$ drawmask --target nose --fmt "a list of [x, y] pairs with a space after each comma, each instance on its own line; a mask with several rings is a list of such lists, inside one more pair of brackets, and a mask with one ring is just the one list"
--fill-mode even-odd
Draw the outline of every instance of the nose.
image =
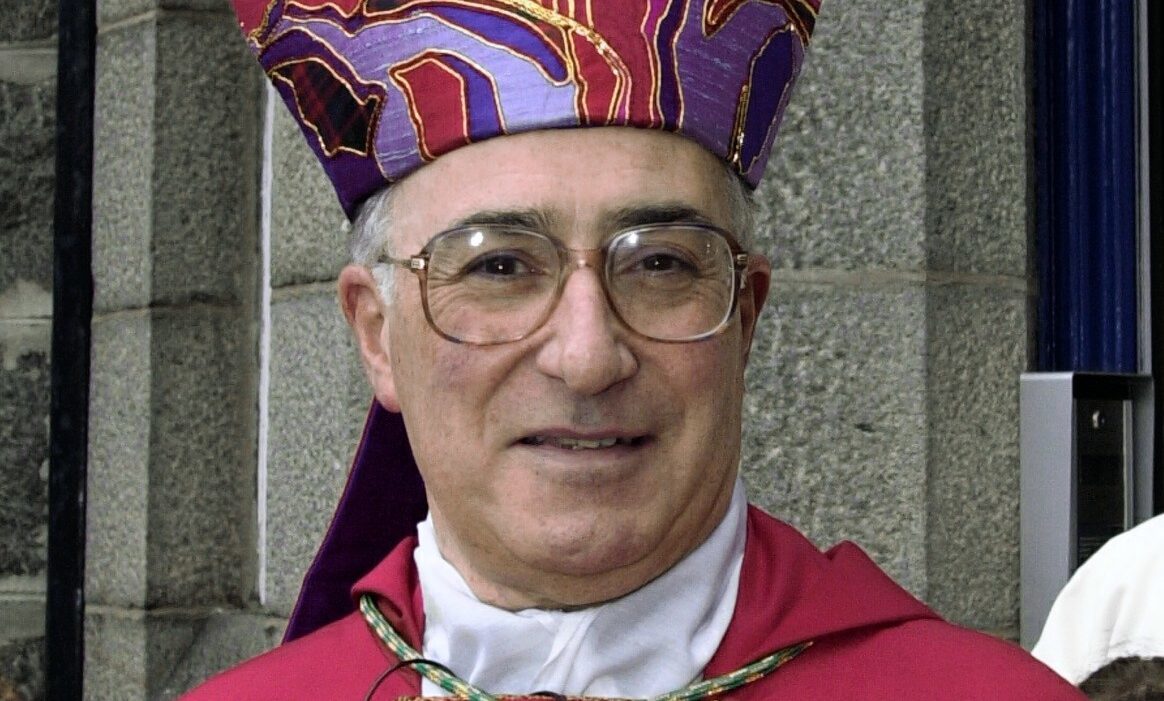
[[596, 395], [630, 377], [637, 371], [638, 361], [625, 342], [628, 335], [610, 309], [598, 275], [592, 267], [580, 266], [568, 276], [557, 305], [545, 325], [549, 328], [549, 337], [538, 350], [537, 363], [541, 371], [564, 382], [569, 389], [578, 394], [588, 396]]

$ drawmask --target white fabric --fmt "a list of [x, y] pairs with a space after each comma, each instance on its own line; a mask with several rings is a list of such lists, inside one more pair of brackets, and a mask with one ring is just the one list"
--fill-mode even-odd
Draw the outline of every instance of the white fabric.
[[[528, 693], [545, 690], [569, 695], [615, 697], [649, 697], [671, 691], [698, 679], [726, 633], [735, 607], [746, 534], [746, 497], [738, 480], [726, 515], [707, 540], [662, 576], [622, 598], [596, 607], [568, 612], [533, 609], [511, 612], [479, 602], [458, 572], [438, 552], [431, 518], [419, 525], [419, 544], [414, 554], [423, 596], [426, 621], [423, 655], [446, 665], [464, 679], [490, 693]], [[426, 679], [422, 689], [425, 696], [448, 695]]]
[[1056, 599], [1038, 642], [1031, 653], [1075, 685], [1108, 662], [1126, 656], [1164, 656], [1164, 515], [1160, 515], [1109, 541], [1079, 568]]

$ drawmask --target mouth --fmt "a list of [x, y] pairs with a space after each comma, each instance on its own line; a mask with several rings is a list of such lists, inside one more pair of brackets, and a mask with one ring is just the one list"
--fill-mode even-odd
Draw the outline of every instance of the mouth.
[[531, 435], [518, 440], [520, 444], [530, 446], [544, 446], [566, 450], [575, 451], [607, 449], [617, 447], [639, 447], [646, 441], [646, 436], [622, 437], [604, 437], [582, 438], [561, 436], [539, 435]]

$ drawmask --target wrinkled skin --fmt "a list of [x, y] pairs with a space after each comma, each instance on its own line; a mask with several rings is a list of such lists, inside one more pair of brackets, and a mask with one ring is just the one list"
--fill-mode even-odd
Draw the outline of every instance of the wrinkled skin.
[[[375, 395], [386, 408], [403, 413], [416, 459], [424, 477], [442, 554], [459, 570], [479, 599], [508, 609], [581, 607], [621, 596], [652, 580], [704, 541], [723, 516], [730, 500], [739, 454], [743, 375], [756, 319], [769, 287], [770, 265], [762, 256], [754, 256], [745, 275], [747, 284], [733, 319], [722, 333], [702, 341], [670, 344], [644, 339], [621, 325], [608, 306], [598, 276], [591, 268], [576, 269], [567, 280], [561, 300], [544, 326], [524, 340], [485, 348], [457, 344], [437, 336], [424, 319], [418, 279], [398, 269], [392, 303], [381, 300], [369, 270], [351, 265], [340, 276], [340, 302], [354, 330]], [[444, 155], [398, 184], [393, 201], [393, 249], [400, 255], [416, 254], [436, 233], [485, 212], [531, 212], [544, 221], [546, 232], [572, 248], [596, 248], [625, 220], [663, 209], [689, 210], [695, 217], [730, 230], [730, 202], [720, 162], [696, 143], [671, 134], [622, 127], [534, 132], [492, 139]], [[561, 439], [622, 438], [612, 447], [573, 451], [562, 447]]]

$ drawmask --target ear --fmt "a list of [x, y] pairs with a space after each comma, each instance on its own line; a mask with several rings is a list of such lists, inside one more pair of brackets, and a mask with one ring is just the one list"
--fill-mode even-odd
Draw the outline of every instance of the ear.
[[385, 409], [399, 413], [400, 407], [396, 391], [389, 347], [390, 339], [390, 328], [387, 303], [381, 298], [376, 280], [369, 269], [359, 265], [349, 265], [341, 271], [338, 281], [338, 293], [340, 305], [355, 338], [365, 371], [376, 398]]
[[761, 253], [750, 253], [748, 265], [744, 273], [744, 287], [740, 292], [739, 306], [741, 315], [742, 347], [745, 363], [749, 354], [757, 320], [767, 299], [771, 280], [771, 262]]

